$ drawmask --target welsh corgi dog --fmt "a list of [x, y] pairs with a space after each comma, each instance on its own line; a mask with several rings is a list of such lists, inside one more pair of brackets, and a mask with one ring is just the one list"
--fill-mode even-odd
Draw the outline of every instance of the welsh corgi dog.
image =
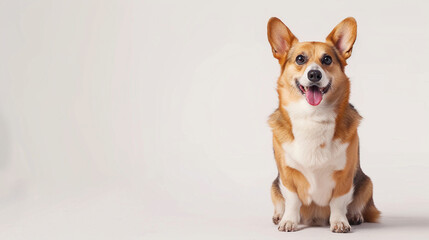
[[279, 106], [269, 118], [269, 124], [273, 133], [273, 145], [278, 174], [271, 187], [271, 195], [274, 206], [273, 223], [279, 225], [277, 230], [290, 232], [298, 230], [298, 224], [313, 225], [330, 224], [331, 231], [338, 233], [345, 233], [351, 230], [350, 224], [355, 225], [365, 222], [376, 222], [379, 218], [380, 214], [373, 202], [373, 185], [371, 179], [361, 170], [359, 155], [359, 139], [357, 129], [362, 118], [355, 108], [349, 102], [350, 82], [345, 73], [346, 60], [350, 57], [357, 33], [357, 24], [354, 18], [350, 17], [340, 22], [327, 37], [325, 42], [300, 42], [283, 22], [277, 18], [271, 18], [267, 24], [268, 38], [274, 56], [280, 64], [281, 72], [277, 82], [277, 89], [279, 100]]

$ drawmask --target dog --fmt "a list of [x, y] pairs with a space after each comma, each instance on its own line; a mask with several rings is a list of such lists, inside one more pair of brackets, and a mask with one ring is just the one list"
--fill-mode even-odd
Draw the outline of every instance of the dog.
[[279, 225], [277, 230], [289, 232], [298, 230], [298, 224], [315, 225], [330, 224], [331, 231], [338, 233], [345, 233], [351, 230], [350, 224], [355, 225], [365, 222], [377, 222], [381, 212], [375, 207], [373, 199], [373, 185], [371, 179], [361, 170], [359, 155], [359, 139], [357, 129], [362, 118], [354, 107], [349, 102], [350, 82], [345, 73], [346, 60], [351, 56], [357, 33], [357, 24], [354, 18], [350, 17], [340, 22], [326, 38], [326, 42], [300, 42], [283, 22], [277, 18], [271, 18], [267, 24], [268, 38], [274, 56], [280, 64], [281, 72], [277, 82], [279, 106], [270, 116], [268, 121], [273, 133], [273, 146], [278, 174], [271, 187], [271, 196], [274, 207], [273, 222]]

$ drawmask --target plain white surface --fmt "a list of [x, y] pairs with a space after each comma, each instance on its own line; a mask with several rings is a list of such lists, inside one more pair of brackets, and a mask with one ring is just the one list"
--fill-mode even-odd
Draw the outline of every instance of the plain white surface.
[[[429, 107], [428, 88], [429, 22], [427, 1], [278, 1], [255, 3], [247, 1], [194, 1], [0, 1], [0, 239], [281, 239], [292, 238], [405, 239], [429, 239], [429, 188], [427, 184], [429, 165]], [[266, 23], [272, 15], [281, 18], [300, 40], [323, 40], [336, 24], [349, 15], [355, 17], [358, 23], [358, 37], [346, 71], [352, 82], [351, 101], [365, 118], [360, 128], [362, 168], [374, 180], [376, 205], [383, 213], [382, 223], [358, 226], [348, 235], [332, 234], [327, 227], [307, 228], [295, 233], [282, 233], [271, 223], [272, 207], [268, 188], [276, 174], [267, 117], [277, 106], [275, 84], [280, 68], [272, 55], [266, 36]]]

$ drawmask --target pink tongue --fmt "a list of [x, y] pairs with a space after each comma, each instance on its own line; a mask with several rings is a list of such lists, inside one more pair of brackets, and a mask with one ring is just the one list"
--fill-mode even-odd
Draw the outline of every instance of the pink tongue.
[[321, 91], [319, 91], [318, 87], [314, 86], [311, 86], [307, 91], [305, 95], [306, 95], [306, 98], [307, 102], [313, 106], [315, 106], [319, 105], [322, 99], [322, 95]]

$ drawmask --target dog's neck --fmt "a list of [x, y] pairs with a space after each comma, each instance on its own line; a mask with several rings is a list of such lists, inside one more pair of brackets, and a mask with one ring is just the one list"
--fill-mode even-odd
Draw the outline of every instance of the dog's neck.
[[284, 104], [280, 104], [279, 109], [285, 124], [293, 139], [293, 125], [297, 123], [297, 121], [306, 121], [334, 125], [335, 129], [333, 139], [339, 138], [345, 141], [351, 138], [356, 131], [361, 119], [360, 116], [354, 108], [350, 107], [348, 94], [347, 94], [341, 98], [343, 100], [329, 103], [323, 103], [316, 107], [310, 105], [303, 99], [292, 103]]
[[318, 106], [312, 106], [303, 99], [286, 105], [281, 106], [287, 113], [289, 117], [292, 121], [297, 121], [304, 120], [317, 122], [322, 123], [322, 122], [329, 123], [334, 123], [337, 115], [336, 108], [334, 105], [325, 104], [321, 104]]

